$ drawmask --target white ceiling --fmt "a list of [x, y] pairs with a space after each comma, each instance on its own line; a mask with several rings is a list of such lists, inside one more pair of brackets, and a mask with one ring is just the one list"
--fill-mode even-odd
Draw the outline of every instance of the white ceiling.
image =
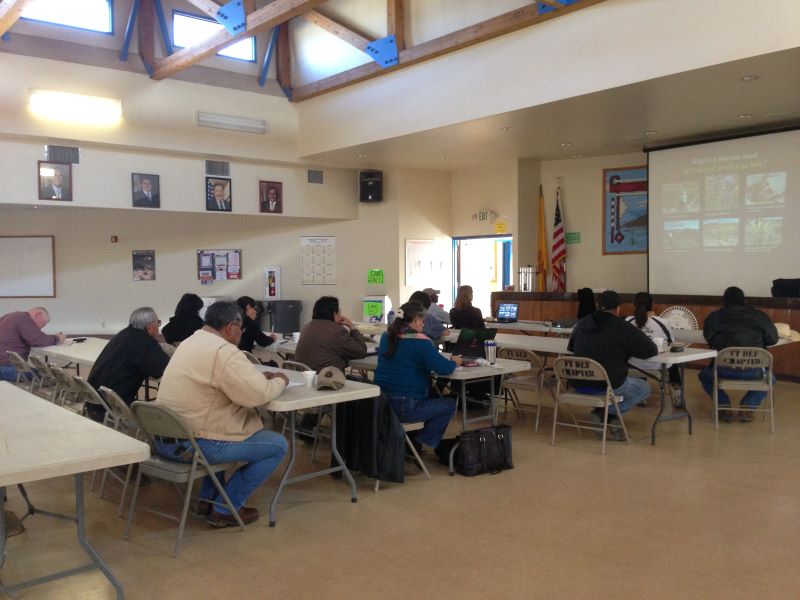
[[[697, 70], [445, 127], [306, 157], [317, 162], [348, 167], [396, 167], [456, 170], [521, 158], [548, 160], [569, 158], [573, 155], [594, 156], [640, 151], [645, 146], [657, 146], [693, 138], [740, 132], [787, 124], [800, 125], [800, 48], [788, 50]], [[741, 81], [744, 75], [757, 75], [758, 79], [748, 82]], [[738, 118], [742, 114], [751, 114], [751, 118]], [[647, 137], [645, 131], [658, 131]]]

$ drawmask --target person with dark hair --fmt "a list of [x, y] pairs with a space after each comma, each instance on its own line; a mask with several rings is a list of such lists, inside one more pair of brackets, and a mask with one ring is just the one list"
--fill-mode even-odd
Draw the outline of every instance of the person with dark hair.
[[275, 342], [275, 336], [265, 334], [256, 321], [259, 313], [259, 306], [253, 298], [248, 296], [242, 296], [235, 301], [243, 313], [242, 334], [238, 347], [242, 350], [252, 352], [256, 343], [263, 348]]
[[457, 329], [467, 328], [474, 329], [480, 329], [485, 328], [481, 310], [472, 305], [473, 295], [473, 290], [471, 286], [467, 285], [463, 285], [458, 288], [456, 298], [453, 309], [450, 310], [450, 318], [452, 326]]
[[[288, 383], [288, 378], [282, 373], [260, 372], [237, 347], [242, 332], [242, 318], [240, 308], [233, 302], [216, 302], [207, 309], [203, 327], [179, 345], [164, 373], [156, 402], [178, 414], [211, 464], [231, 461], [245, 463], [222, 485], [245, 525], [254, 522], [259, 518], [258, 510], [243, 505], [253, 491], [265, 481], [282, 460], [287, 450], [287, 442], [281, 434], [264, 429], [258, 409], [280, 395]], [[207, 522], [214, 527], [237, 526], [236, 518], [223, 506], [214, 504], [217, 492], [209, 477], [205, 477], [200, 493], [201, 501], [198, 510], [207, 514]], [[188, 442], [167, 438], [156, 437], [155, 446], [159, 454], [172, 460], [192, 461], [192, 449]]]
[[[578, 357], [586, 357], [594, 360], [604, 367], [615, 395], [622, 396], [623, 400], [619, 404], [619, 410], [623, 414], [646, 399], [650, 394], [650, 386], [645, 380], [628, 376], [628, 360], [632, 357], [646, 359], [656, 355], [658, 351], [656, 346], [643, 332], [619, 317], [620, 297], [614, 290], [606, 290], [600, 294], [598, 310], [580, 321], [573, 330], [568, 343], [568, 350]], [[574, 380], [569, 383], [581, 393], [596, 393], [601, 394], [605, 392], [605, 384], [601, 382]], [[589, 417], [595, 424], [603, 425], [603, 408], [594, 408]], [[625, 441], [625, 435], [619, 427], [611, 424], [611, 438], [617, 441]], [[613, 406], [609, 408], [609, 423], [616, 419], [617, 407]]]
[[[129, 319], [129, 325], [114, 336], [103, 349], [94, 364], [87, 379], [88, 383], [98, 390], [102, 386], [112, 389], [129, 405], [136, 400], [139, 389], [148, 377], [157, 379], [162, 376], [170, 359], [156, 339], [160, 323], [157, 313], [150, 307], [142, 307], [134, 310]], [[86, 403], [85, 408], [86, 415], [100, 423], [104, 420], [106, 412], [101, 405]]]
[[[744, 293], [740, 288], [733, 286], [726, 289], [723, 296], [723, 308], [715, 311], [708, 315], [704, 322], [703, 334], [710, 347], [718, 351], [730, 347], [753, 347], [766, 348], [777, 343], [779, 338], [776, 327], [767, 314], [757, 309], [747, 306]], [[759, 408], [768, 392], [746, 391], [739, 404], [742, 409], [738, 414], [739, 421], [750, 422], [753, 417], [752, 409]], [[762, 369], [730, 368], [719, 368], [719, 374], [722, 378], [745, 380], [763, 378]], [[698, 377], [705, 392], [713, 397], [713, 367], [707, 366], [699, 372]], [[731, 407], [730, 398], [724, 390], [718, 390], [718, 405], [724, 407]], [[719, 421], [729, 422], [733, 420], [733, 414], [727, 410], [723, 410], [719, 412]]]
[[444, 327], [443, 323], [428, 311], [432, 303], [430, 296], [423, 291], [416, 291], [409, 297], [409, 302], [416, 302], [422, 305], [425, 310], [423, 330], [423, 333], [436, 343], [444, 334]]
[[303, 363], [317, 371], [329, 366], [345, 370], [350, 359], [362, 358], [367, 355], [366, 339], [355, 327], [350, 319], [341, 314], [338, 299], [331, 296], [323, 296], [315, 302], [312, 313], [312, 320], [303, 326], [294, 356], [295, 360]]
[[181, 342], [187, 338], [203, 326], [203, 321], [199, 315], [199, 311], [203, 308], [203, 301], [198, 295], [191, 293], [185, 293], [180, 299], [174, 311], [174, 316], [170, 318], [169, 322], [163, 327], [161, 332], [166, 342], [170, 344], [176, 344]]
[[[653, 297], [647, 292], [640, 292], [635, 295], [633, 303], [634, 307], [634, 315], [625, 318], [626, 321], [634, 325], [652, 340], [659, 338], [664, 338], [668, 344], [672, 344], [674, 340], [674, 335], [668, 323], [661, 318], [655, 315], [653, 311]], [[681, 382], [680, 368], [676, 365], [671, 365], [668, 372], [670, 383], [674, 388], [680, 388]]]
[[395, 413], [401, 422], [425, 421], [423, 429], [408, 436], [418, 450], [423, 444], [432, 448], [438, 446], [455, 411], [455, 400], [448, 398], [429, 398], [431, 386], [430, 377], [431, 372], [450, 374], [461, 364], [461, 357], [453, 356], [450, 360], [442, 356], [428, 337], [422, 334], [425, 310], [418, 302], [407, 302], [396, 311], [395, 319], [381, 338], [378, 350], [378, 362], [374, 380], [386, 396]]
[[450, 325], [450, 319], [449, 312], [446, 311], [438, 305], [439, 300], [438, 296], [441, 292], [436, 289], [428, 287], [422, 290], [430, 298], [430, 304], [427, 309], [426, 312], [431, 315], [444, 324]]
[[595, 299], [593, 289], [586, 287], [579, 289], [577, 293], [578, 301], [578, 308], [577, 317], [579, 320], [593, 313], [596, 309]]

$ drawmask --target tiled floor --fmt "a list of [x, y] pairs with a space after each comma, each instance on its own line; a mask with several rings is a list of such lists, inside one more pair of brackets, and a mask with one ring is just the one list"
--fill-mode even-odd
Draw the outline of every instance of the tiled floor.
[[[495, 476], [451, 477], [428, 456], [434, 480], [411, 476], [404, 485], [386, 485], [375, 495], [371, 481], [359, 478], [359, 502], [351, 505], [346, 485], [325, 477], [288, 488], [279, 506], [277, 528], [268, 528], [265, 514], [276, 476], [250, 502], [262, 511], [262, 519], [244, 532], [211, 530], [202, 520], [190, 520], [180, 559], [171, 558], [175, 526], [157, 517], [137, 516], [130, 541], [120, 540], [125, 521], [115, 516], [116, 504], [88, 494], [89, 537], [122, 581], [128, 598], [202, 599], [209, 598], [666, 598], [785, 599], [798, 598], [797, 558], [800, 554], [800, 384], [777, 385], [777, 432], [771, 435], [764, 422], [721, 424], [717, 433], [710, 418], [710, 401], [702, 395], [693, 372], [688, 374], [690, 406], [696, 418], [694, 435], [687, 436], [685, 420], [661, 425], [656, 447], [649, 446], [649, 431], [656, 404], [632, 410], [627, 421], [635, 443], [610, 443], [607, 456], [600, 456], [598, 440], [560, 429], [556, 447], [549, 446], [549, 411], [544, 413], [545, 426], [534, 434], [531, 417], [520, 423], [509, 413], [508, 421], [514, 426], [514, 469]], [[27, 534], [13, 540], [1, 576], [6, 583], [84, 562], [70, 525], [40, 516], [26, 520]], [[34, 588], [21, 594], [27, 600], [46, 598], [114, 598], [110, 584], [96, 571]], [[48, 510], [70, 511], [73, 503], [71, 478], [27, 485], [35, 504]], [[146, 487], [147, 496], [178, 504], [170, 489]], [[11, 508], [22, 508], [16, 489], [9, 490]]]

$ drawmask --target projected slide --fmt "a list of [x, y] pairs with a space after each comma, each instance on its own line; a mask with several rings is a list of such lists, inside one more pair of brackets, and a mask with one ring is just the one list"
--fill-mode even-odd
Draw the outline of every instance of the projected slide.
[[800, 276], [800, 235], [788, 233], [800, 231], [800, 131], [788, 131], [656, 151], [649, 153], [648, 173], [650, 184], [648, 238], [650, 291], [656, 293], [720, 294], [728, 285], [738, 285], [751, 295], [769, 296], [772, 278]]

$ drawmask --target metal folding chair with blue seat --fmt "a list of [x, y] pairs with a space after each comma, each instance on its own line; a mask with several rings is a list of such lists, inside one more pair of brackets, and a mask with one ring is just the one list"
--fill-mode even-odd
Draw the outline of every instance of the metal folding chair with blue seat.
[[[765, 349], [757, 347], [730, 347], [719, 351], [713, 366], [713, 384], [714, 418], [715, 428], [719, 429], [719, 411], [737, 411], [744, 414], [760, 412], [765, 420], [767, 412], [770, 416], [770, 432], [774, 433], [775, 429], [774, 412], [774, 397], [772, 363], [773, 359], [771, 353]], [[738, 407], [733, 407], [731, 403], [719, 405], [720, 390], [730, 390], [745, 391], [745, 396]], [[748, 392], [766, 393], [766, 407], [762, 408], [763, 402], [757, 405], [744, 404]], [[733, 369], [744, 369], [753, 370], [755, 377], [751, 379], [737, 378], [730, 378]], [[759, 374], [754, 370], [760, 370]]]
[[[179, 416], [167, 408], [149, 402], [135, 401], [130, 408], [139, 427], [146, 435], [151, 448], [151, 457], [140, 464], [133, 492], [123, 539], [128, 539], [138, 496], [142, 475], [160, 479], [177, 484], [186, 484], [180, 517], [146, 507], [142, 509], [179, 522], [174, 549], [174, 556], [178, 557], [182, 540], [191, 497], [193, 482], [208, 475], [223, 501], [203, 499], [211, 504], [227, 508], [234, 517], [241, 530], [244, 531], [244, 524], [216, 474], [236, 466], [234, 462], [210, 464], [197, 443], [194, 437], [184, 425]], [[156, 436], [184, 443], [187, 454], [192, 456], [191, 462], [174, 461], [157, 454], [155, 443]]]

